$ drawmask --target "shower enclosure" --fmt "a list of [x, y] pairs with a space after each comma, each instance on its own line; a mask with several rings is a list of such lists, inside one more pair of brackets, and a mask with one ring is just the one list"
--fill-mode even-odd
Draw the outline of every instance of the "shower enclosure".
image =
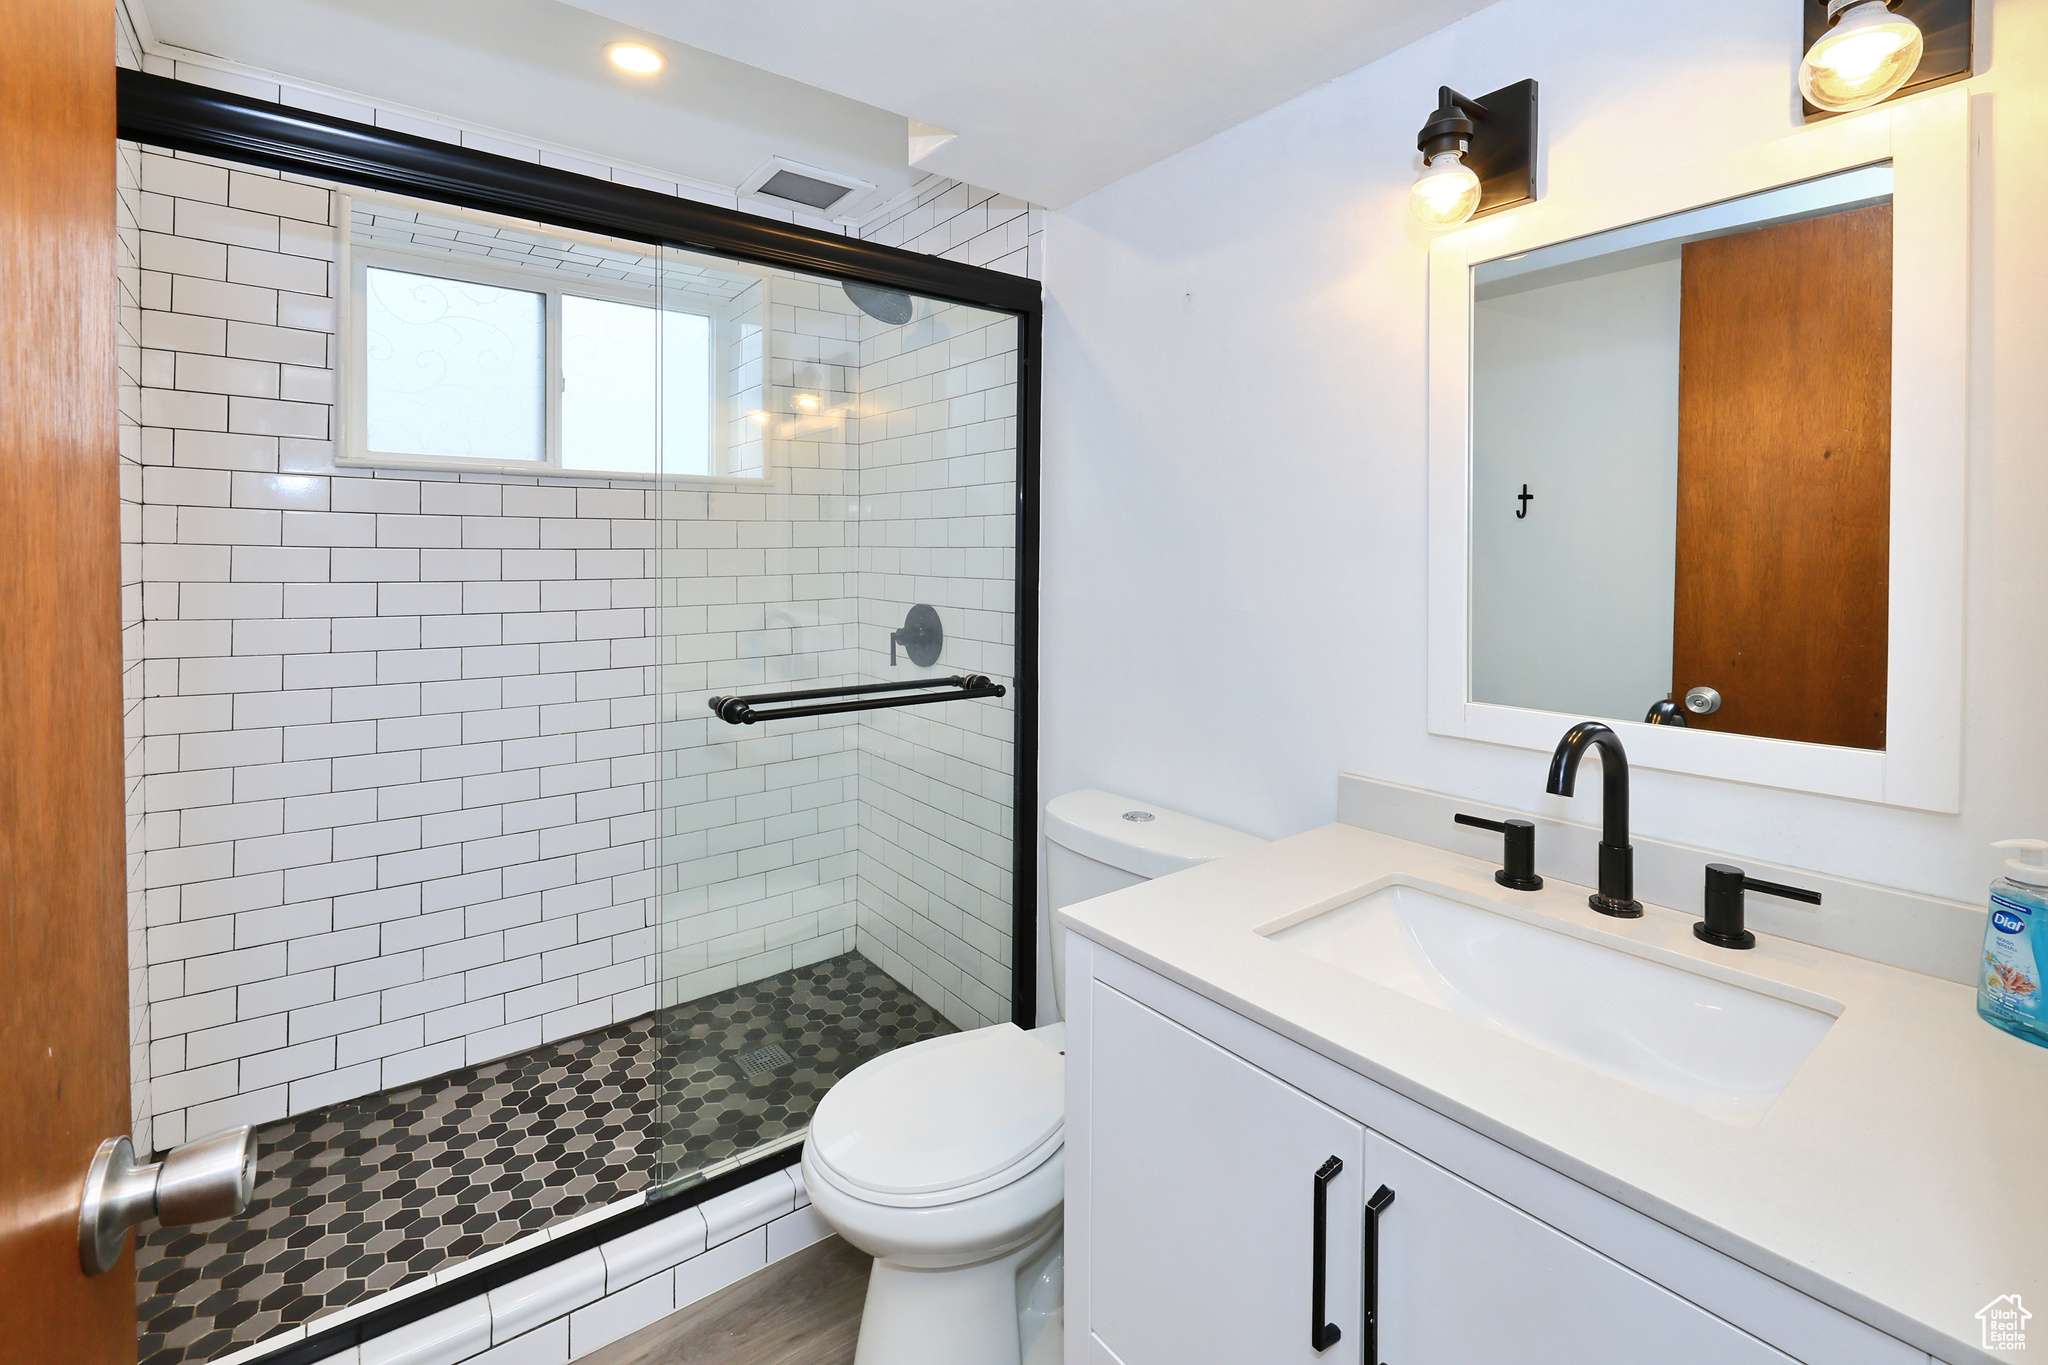
[[[660, 975], [665, 1190], [687, 1185], [800, 1141], [811, 1106], [838, 1075], [893, 1045], [1015, 1018], [1018, 326], [1016, 315], [784, 270], [743, 271], [716, 258], [669, 248], [661, 258], [663, 311], [716, 310], [718, 467], [758, 481], [725, 489], [670, 485], [661, 495]], [[718, 715], [712, 701], [752, 696], [775, 699]], [[967, 677], [991, 680], [976, 696], [958, 684], [902, 688]], [[695, 373], [697, 352], [663, 353]]]
[[[815, 1102], [846, 1071], [889, 1049], [952, 1030], [1033, 1021], [1032, 859], [1016, 845], [1033, 812], [1037, 285], [1013, 277], [124, 72], [124, 226], [200, 259], [210, 210], [186, 206], [209, 166], [291, 187], [301, 220], [279, 225], [268, 278], [326, 259], [331, 453], [288, 466], [299, 492], [376, 512], [360, 562], [400, 581], [344, 590], [339, 558], [317, 593], [290, 579], [312, 561], [279, 556], [281, 589], [415, 621], [419, 637], [365, 665], [396, 721], [378, 723], [381, 809], [415, 820], [366, 889], [301, 942], [285, 924], [279, 964], [317, 964], [350, 914], [353, 962], [234, 986], [243, 1003], [326, 990], [335, 1000], [291, 1016], [294, 1034], [350, 1009], [363, 1025], [326, 1043], [333, 1073], [164, 1111], [191, 1071], [156, 1076], [161, 1132], [191, 1141], [224, 1116], [261, 1122], [257, 1200], [247, 1216], [207, 1229], [147, 1228], [138, 1248], [144, 1362], [182, 1365], [289, 1339], [299, 1360], [377, 1334], [470, 1285], [486, 1287], [547, 1263], [550, 1229], [651, 1219], [794, 1162]], [[207, 294], [138, 281], [142, 330], [172, 350], [208, 333]], [[236, 730], [183, 738], [182, 766], [239, 782], [249, 737]], [[136, 447], [199, 461], [166, 404], [137, 403]], [[179, 575], [197, 556], [144, 558], [143, 601], [202, 600]], [[151, 521], [156, 484], [143, 478], [139, 524], [204, 534], [205, 518]], [[192, 1015], [188, 996], [151, 998], [158, 1031]], [[209, 959], [193, 955], [150, 981], [208, 981]], [[149, 1054], [196, 1061], [198, 1033]], [[323, 626], [330, 643], [369, 628], [338, 616]], [[439, 720], [407, 696], [475, 708]], [[213, 882], [175, 887], [185, 907], [205, 903]], [[274, 1054], [254, 1051], [237, 1064], [256, 1077]], [[184, 386], [182, 354], [154, 372]]]

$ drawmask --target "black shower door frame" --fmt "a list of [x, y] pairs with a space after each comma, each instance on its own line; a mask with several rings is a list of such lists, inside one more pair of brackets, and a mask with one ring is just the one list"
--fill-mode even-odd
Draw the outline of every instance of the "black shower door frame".
[[[1017, 846], [1031, 848], [1036, 825], [1040, 387], [1043, 310], [1041, 285], [1026, 278], [740, 212], [124, 68], [119, 73], [119, 137], [137, 142], [582, 230], [843, 278], [1014, 315], [1019, 321], [1016, 618], [1016, 754], [1013, 802]], [[1021, 1028], [1035, 1025], [1036, 858], [1014, 855], [1012, 1017]]]
[[[1014, 777], [1013, 782], [1012, 1021], [1032, 1028], [1036, 1011], [1036, 879], [1042, 293], [1037, 281], [333, 117], [139, 71], [118, 71], [118, 138], [368, 189], [431, 199], [452, 205], [896, 289], [938, 300], [1014, 315], [1019, 323]], [[797, 1161], [794, 1145], [682, 1191], [599, 1222], [283, 1348], [264, 1359], [266, 1365], [314, 1361], [524, 1275]]]

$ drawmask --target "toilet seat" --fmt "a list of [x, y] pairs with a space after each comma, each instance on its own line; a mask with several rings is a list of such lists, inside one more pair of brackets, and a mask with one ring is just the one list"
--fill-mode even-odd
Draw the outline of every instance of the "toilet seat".
[[1064, 1146], [1064, 1061], [1057, 1048], [1009, 1023], [923, 1041], [866, 1062], [835, 1085], [819, 1104], [811, 1123], [806, 1151], [817, 1174], [849, 1197], [884, 1207], [917, 1209], [961, 1202], [1014, 1184], [1042, 1166]]

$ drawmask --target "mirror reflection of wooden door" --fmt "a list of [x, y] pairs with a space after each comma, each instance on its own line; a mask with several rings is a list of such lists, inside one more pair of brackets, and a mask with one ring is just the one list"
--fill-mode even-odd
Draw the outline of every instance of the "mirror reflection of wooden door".
[[88, 1278], [80, 1267], [77, 1218], [87, 1169], [101, 1141], [129, 1131], [127, 970], [122, 801], [116, 325], [114, 35], [112, 6], [103, 0], [0, 0], [0, 295], [0, 1287], [0, 1363], [27, 1365], [123, 1365], [136, 1359], [133, 1255], [106, 1274]]
[[1673, 699], [1704, 686], [1721, 694], [1718, 712], [1686, 717], [1692, 727], [1881, 751], [1886, 720], [1891, 384], [1892, 209], [1883, 204], [1687, 244], [1683, 249]]

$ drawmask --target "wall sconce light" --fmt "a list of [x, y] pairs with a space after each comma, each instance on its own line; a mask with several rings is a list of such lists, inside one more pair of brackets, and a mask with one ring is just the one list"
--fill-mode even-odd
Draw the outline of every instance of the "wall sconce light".
[[1797, 80], [1808, 120], [1871, 107], [1886, 100], [1969, 77], [1972, 65], [1972, 0], [1805, 0], [1805, 50]]
[[1411, 213], [1418, 223], [1435, 232], [1455, 228], [1469, 220], [1536, 200], [1534, 161], [1537, 82], [1527, 79], [1474, 100], [1446, 86], [1440, 89], [1439, 106], [1417, 135], [1424, 165], [1411, 191]]

